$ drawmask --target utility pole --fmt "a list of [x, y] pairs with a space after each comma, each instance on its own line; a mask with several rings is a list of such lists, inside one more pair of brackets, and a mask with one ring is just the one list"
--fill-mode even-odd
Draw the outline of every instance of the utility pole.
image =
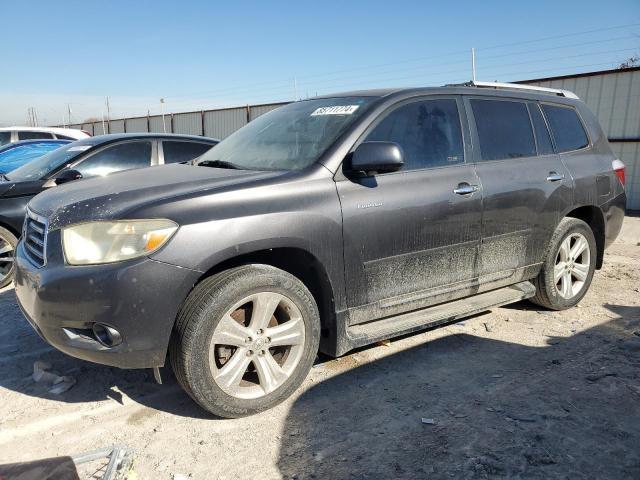
[[[110, 133], [110, 99], [108, 95], [106, 98], [107, 120], [106, 118], [107, 123], [106, 127], [106, 133]], [[104, 121], [103, 123], [103, 131], [104, 129]]]
[[471, 50], [472, 70], [472, 81], [475, 82], [476, 80], [476, 65], [475, 52], [475, 48], [472, 48]]
[[70, 126], [72, 122], [71, 119], [71, 113], [72, 115], [70, 103], [67, 103], [68, 121], [68, 125]]
[[160, 106], [162, 119], [163, 127], [163, 132], [166, 133], [166, 124], [165, 120], [164, 109], [163, 107], [165, 102], [164, 98], [160, 98]]
[[297, 79], [297, 77], [294, 77], [294, 101], [297, 101], [298, 99]]

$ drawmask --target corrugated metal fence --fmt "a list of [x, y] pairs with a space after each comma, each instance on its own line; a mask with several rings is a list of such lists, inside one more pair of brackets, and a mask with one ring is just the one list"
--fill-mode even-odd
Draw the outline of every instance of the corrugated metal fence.
[[[629, 209], [640, 210], [640, 67], [624, 70], [615, 70], [525, 81], [519, 82], [534, 85], [571, 90], [584, 100], [597, 116], [610, 141], [613, 150], [626, 165], [628, 205]], [[121, 132], [135, 132], [178, 133], [200, 135], [223, 139], [257, 117], [287, 103], [273, 103], [231, 108], [164, 115], [122, 119], [100, 122], [71, 125], [71, 127], [85, 130], [94, 135]]]
[[626, 189], [628, 200], [627, 208], [634, 210], [640, 210], [640, 68], [633, 68], [626, 70], [618, 70], [546, 79], [527, 81], [523, 83], [545, 87], [566, 89], [574, 92], [585, 102], [596, 115], [609, 139], [613, 152], [626, 164]]
[[175, 133], [197, 135], [202, 135], [214, 138], [223, 139], [240, 128], [261, 115], [287, 103], [274, 103], [272, 104], [249, 105], [241, 107], [171, 114], [129, 118], [123, 119], [114, 119], [109, 121], [78, 124], [70, 125], [70, 127], [87, 131], [93, 135], [100, 135], [110, 133], [137, 133], [142, 132], [165, 133]]

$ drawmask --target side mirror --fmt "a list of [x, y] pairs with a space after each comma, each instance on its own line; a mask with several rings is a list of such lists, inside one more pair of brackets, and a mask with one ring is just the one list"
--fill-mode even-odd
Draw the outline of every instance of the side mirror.
[[370, 142], [365, 142], [359, 145], [353, 153], [351, 160], [351, 170], [356, 171], [363, 171], [368, 174], [375, 173], [393, 172], [402, 168], [404, 164], [403, 152], [401, 148], [398, 144], [391, 142], [383, 142], [374, 141]]
[[82, 174], [78, 171], [73, 169], [65, 169], [60, 172], [53, 178], [48, 180], [44, 185], [45, 188], [48, 188], [66, 183], [77, 180], [83, 178]]

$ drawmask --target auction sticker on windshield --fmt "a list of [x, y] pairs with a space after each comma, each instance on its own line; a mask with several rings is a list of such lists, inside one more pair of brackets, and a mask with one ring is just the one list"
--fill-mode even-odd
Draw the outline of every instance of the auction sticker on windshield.
[[311, 113], [311, 116], [330, 115], [350, 115], [354, 113], [358, 109], [359, 105], [343, 105], [341, 106], [330, 106], [317, 108], [314, 112]]

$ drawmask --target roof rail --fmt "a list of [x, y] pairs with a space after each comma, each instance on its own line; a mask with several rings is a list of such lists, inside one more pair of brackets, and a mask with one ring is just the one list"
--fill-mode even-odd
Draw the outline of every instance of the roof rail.
[[482, 88], [507, 89], [512, 89], [541, 92], [574, 99], [580, 99], [575, 93], [567, 90], [535, 86], [511, 83], [493, 82], [470, 81], [462, 84], [458, 84], [446, 85], [449, 86], [464, 86]]

